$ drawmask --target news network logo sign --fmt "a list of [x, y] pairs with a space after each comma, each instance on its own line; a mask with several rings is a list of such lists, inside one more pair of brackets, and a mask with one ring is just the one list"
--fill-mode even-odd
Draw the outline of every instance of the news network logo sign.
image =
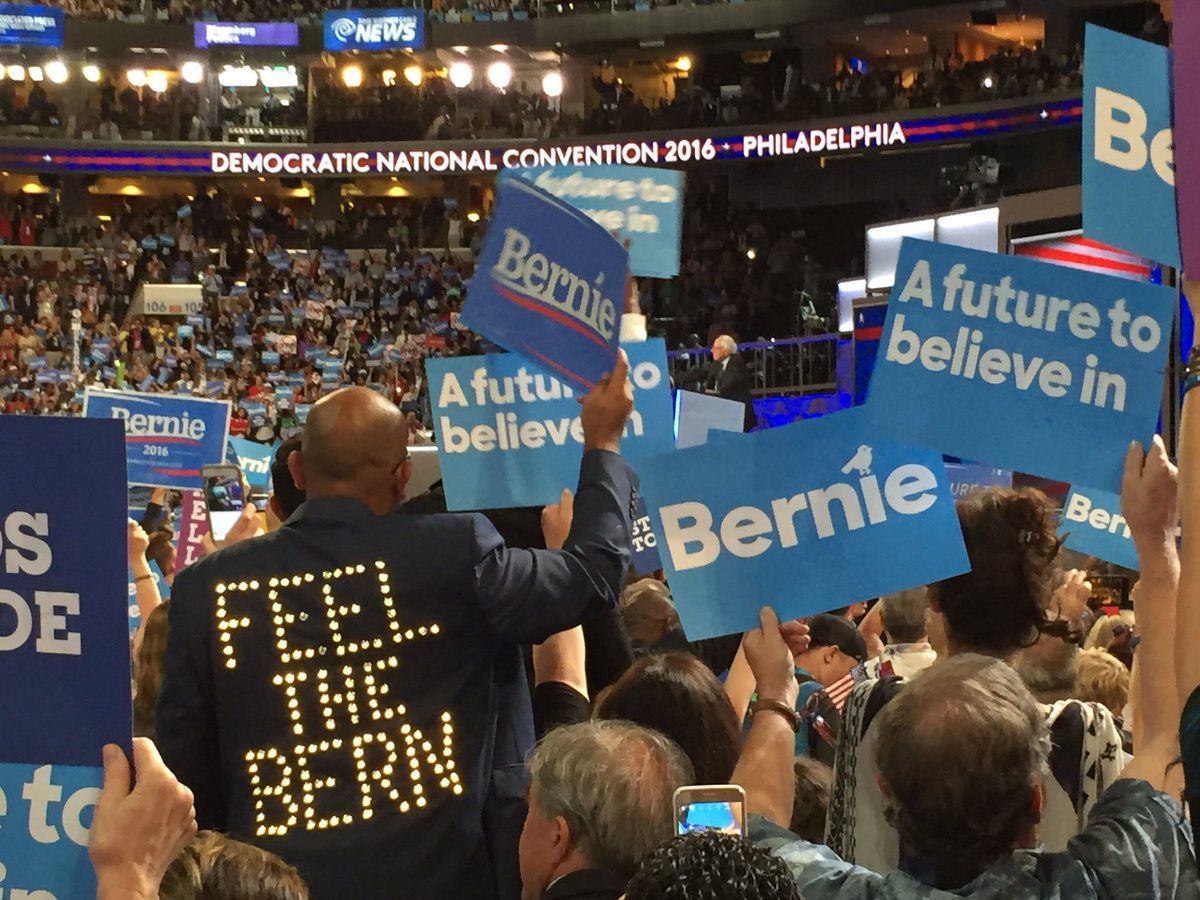
[[423, 47], [424, 37], [424, 25], [423, 12], [418, 9], [385, 9], [381, 10], [342, 10], [324, 13], [324, 48], [329, 51], [376, 50]]

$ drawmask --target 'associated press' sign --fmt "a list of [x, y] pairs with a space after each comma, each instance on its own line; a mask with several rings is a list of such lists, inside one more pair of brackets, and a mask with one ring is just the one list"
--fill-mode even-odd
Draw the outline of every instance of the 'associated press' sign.
[[516, 177], [504, 180], [499, 187], [496, 207], [461, 319], [471, 329], [510, 350], [525, 356], [550, 375], [568, 380], [573, 387], [589, 391], [615, 364], [619, 337], [618, 325], [624, 306], [628, 253], [610, 234], [577, 209]]
[[178, 396], [141, 394], [121, 391], [89, 390], [85, 393], [84, 414], [89, 417], [122, 420], [126, 430], [128, 482], [134, 484], [178, 488], [199, 488], [201, 484], [201, 466], [221, 464], [225, 457], [230, 410], [229, 402]]
[[0, 45], [62, 47], [64, 38], [64, 11], [60, 8], [35, 5], [0, 4]]
[[421, 48], [424, 43], [424, 12], [418, 9], [398, 9], [358, 10], [351, 9], [324, 12], [324, 48], [328, 51], [406, 49]]
[[1083, 180], [1083, 223], [1085, 236], [1175, 267], [1180, 266], [1180, 247], [1176, 200], [1170, 73], [1170, 52], [1166, 48], [1088, 24], [1086, 32], [1084, 79]]
[[[455, 510], [486, 509], [543, 505], [557, 500], [562, 490], [577, 485], [583, 440], [578, 398], [566, 384], [543, 373], [518, 354], [494, 354], [483, 356], [429, 359], [426, 363], [448, 509]], [[637, 465], [639, 459], [673, 450], [669, 373], [662, 339], [624, 346], [629, 357], [635, 407], [626, 429], [621, 452]]]
[[114, 421], [4, 416], [0, 418], [0, 446], [22, 448], [19, 477], [8, 477], [0, 494], [0, 535], [5, 551], [0, 559], [0, 786], [0, 895], [15, 897], [93, 900], [97, 883], [87, 856], [88, 833], [102, 781], [102, 747], [110, 742], [130, 751], [132, 732], [126, 599], [126, 500], [123, 434]]
[[1014, 257], [907, 239], [903, 243], [867, 404], [883, 436], [956, 456], [1069, 483], [1119, 490], [1124, 452], [1131, 440], [1147, 441], [1155, 429], [1172, 326], [1174, 293], [1164, 288]]
[[[969, 566], [940, 454], [881, 441], [868, 412], [860, 408], [779, 428], [721, 440], [641, 462], [638, 466], [661, 556], [688, 637], [700, 638], [742, 631], [753, 626], [762, 605], [773, 605], [785, 620], [963, 573]], [[736, 439], [740, 454], [729, 453]]]

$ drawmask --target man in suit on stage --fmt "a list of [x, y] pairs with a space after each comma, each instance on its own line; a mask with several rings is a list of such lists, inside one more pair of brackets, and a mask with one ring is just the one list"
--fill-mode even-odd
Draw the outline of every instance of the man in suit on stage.
[[730, 335], [722, 335], [716, 338], [712, 346], [712, 362], [685, 374], [680, 380], [680, 387], [698, 384], [708, 393], [743, 404], [745, 410], [744, 419], [744, 431], [749, 431], [757, 424], [751, 397], [752, 375], [745, 361], [738, 352], [737, 344]]
[[495, 670], [507, 645], [540, 642], [617, 602], [628, 562], [636, 477], [619, 455], [619, 442], [633, 405], [625, 356], [582, 404], [584, 450], [569, 539], [562, 551], [509, 549], [486, 519], [478, 515], [413, 515], [395, 512], [409, 474], [406, 424], [400, 410], [372, 391], [351, 387], [324, 398], [310, 411], [300, 449], [287, 464], [306, 501], [277, 532], [231, 546], [187, 568], [175, 582], [158, 726], [159, 744], [170, 768], [194, 791], [200, 827], [216, 828], [278, 854], [301, 871], [315, 900], [351, 897], [498, 898], [486, 805], [497, 759], [523, 758], [534, 744], [531, 724], [509, 722]]

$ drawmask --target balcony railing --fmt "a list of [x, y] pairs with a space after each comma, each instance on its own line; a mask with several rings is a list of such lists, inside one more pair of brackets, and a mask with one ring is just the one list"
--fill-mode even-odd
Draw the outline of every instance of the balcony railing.
[[[784, 339], [780, 340], [738, 344], [739, 351], [750, 369], [754, 381], [753, 396], [774, 396], [833, 391], [836, 387], [837, 353], [837, 334], [828, 334]], [[668, 362], [673, 382], [678, 384], [685, 373], [711, 361], [711, 351], [708, 347], [668, 352]]]

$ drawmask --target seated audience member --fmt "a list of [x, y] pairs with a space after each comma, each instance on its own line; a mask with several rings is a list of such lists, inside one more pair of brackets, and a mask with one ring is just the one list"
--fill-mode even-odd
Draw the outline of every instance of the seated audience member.
[[229, 839], [215, 832], [207, 831], [200, 833], [173, 861], [163, 878], [159, 896], [161, 900], [308, 900], [308, 891], [296, 870], [272, 854], [247, 844]]
[[[956, 504], [972, 571], [929, 587], [930, 607], [945, 633], [948, 654], [974, 652], [1010, 662], [1042, 634], [1066, 635], [1076, 626], [1072, 619], [1086, 608], [1053, 609], [1051, 586], [1060, 544], [1052, 511], [1045, 496], [1036, 491], [992, 488], [974, 493]], [[845, 706], [836, 754], [835, 779], [826, 836], [829, 847], [848, 861], [885, 873], [898, 865], [902, 855], [896, 828], [886, 817], [883, 801], [876, 788], [880, 713], [905, 690], [903, 679], [870, 681], [855, 688]], [[1054, 777], [1047, 780], [1040, 835], [1049, 850], [1064, 850], [1067, 840], [1084, 828], [1090, 808], [1120, 773], [1122, 736], [1111, 714], [1101, 706], [1071, 700], [1042, 708], [1053, 738], [1051, 769]], [[1076, 602], [1078, 594], [1063, 595]]]
[[169, 601], [166, 601], [153, 610], [141, 627], [141, 638], [134, 662], [134, 696], [133, 701], [134, 735], [154, 739], [156, 728], [156, 710], [162, 683], [163, 663], [167, 645]]
[[[152, 741], [136, 737], [133, 742], [133, 768], [119, 747], [110, 744], [103, 748], [104, 781], [102, 790], [96, 804], [88, 842], [88, 853], [97, 877], [97, 900], [158, 900], [160, 884], [168, 867], [197, 833], [192, 793], [181, 784], [164, 764]], [[131, 787], [136, 772], [136, 786]]]
[[1130, 696], [1131, 672], [1115, 657], [1106, 651], [1093, 648], [1080, 652], [1077, 662], [1076, 673], [1075, 697], [1080, 700], [1099, 703], [1108, 708], [1119, 721], [1123, 720]]
[[629, 884], [625, 894], [626, 900], [801, 900], [801, 896], [783, 861], [742, 837], [713, 831], [699, 831], [674, 837], [649, 855]]
[[937, 661], [937, 654], [929, 643], [928, 627], [929, 611], [927, 592], [922, 586], [884, 597], [880, 601], [882, 624], [887, 643], [881, 653], [866, 662], [865, 668], [868, 678], [900, 677], [908, 678]]
[[711, 671], [697, 658], [683, 651], [647, 656], [634, 663], [627, 672], [597, 698], [593, 717], [601, 720], [622, 719], [659, 731], [677, 744], [690, 761], [698, 784], [722, 784], [728, 782], [738, 758], [742, 738], [734, 711], [721, 685]]
[[642, 859], [673, 833], [673, 791], [692, 781], [692, 768], [680, 749], [658, 732], [622, 721], [593, 721], [559, 728], [542, 739], [530, 760], [529, 804], [519, 848], [523, 900], [616, 900]]
[[[534, 743], [526, 686], [524, 713], [497, 688], [502, 647], [537, 642], [580, 623], [591, 612], [616, 606], [628, 563], [635, 476], [617, 453], [633, 401], [625, 358], [584, 400], [581, 415], [585, 440], [574, 523], [563, 551], [509, 549], [486, 519], [475, 515], [410, 515], [398, 509], [409, 474], [404, 416], [398, 408], [368, 388], [341, 389], [312, 405], [298, 452], [288, 458], [289, 470], [306, 501], [282, 529], [226, 548], [186, 568], [172, 593], [171, 630], [158, 715], [158, 739], [183, 781], [194, 786], [201, 823], [276, 853], [301, 872], [314, 898], [381, 897], [401, 888], [409, 898], [506, 897], [519, 890], [514, 855], [493, 852], [507, 838], [495, 832], [512, 826], [511, 847], [516, 849], [519, 816], [498, 821], [488, 803], [498, 778], [516, 784], [524, 774], [516, 763]], [[511, 883], [499, 870], [511, 865]]]
[[816, 843], [822, 843], [832, 784], [832, 770], [827, 764], [808, 757], [797, 756], [794, 762], [795, 784], [795, 799], [789, 827], [790, 831], [803, 839]]

